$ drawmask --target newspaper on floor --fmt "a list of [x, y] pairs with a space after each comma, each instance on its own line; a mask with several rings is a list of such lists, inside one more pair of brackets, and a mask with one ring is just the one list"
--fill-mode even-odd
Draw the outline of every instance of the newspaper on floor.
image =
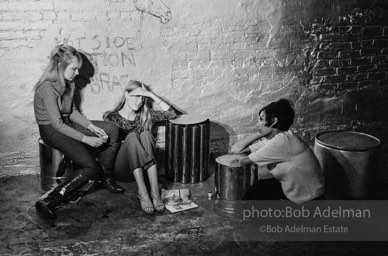
[[184, 189], [166, 190], [162, 189], [162, 198], [165, 204], [165, 207], [172, 213], [183, 211], [198, 207], [198, 205], [191, 201], [190, 198], [190, 190], [188, 189]]

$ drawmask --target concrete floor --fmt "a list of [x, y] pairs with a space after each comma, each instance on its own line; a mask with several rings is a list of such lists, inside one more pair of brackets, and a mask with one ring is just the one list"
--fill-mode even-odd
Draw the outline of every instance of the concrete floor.
[[137, 189], [135, 183], [119, 183], [127, 190], [122, 194], [113, 194], [101, 189], [93, 191], [85, 196], [76, 204], [66, 204], [57, 210], [58, 218], [55, 223], [48, 223], [37, 216], [33, 205], [42, 194], [39, 176], [35, 175], [3, 178], [0, 182], [0, 255], [388, 255], [388, 242], [304, 242], [274, 241], [268, 237], [258, 237], [256, 242], [245, 242], [241, 235], [243, 224], [239, 219], [228, 218], [217, 213], [214, 201], [207, 198], [208, 191], [214, 188], [214, 180], [212, 176], [204, 182], [193, 184], [168, 183], [162, 180], [163, 185], [168, 188], [189, 188], [192, 193], [191, 199], [200, 206], [194, 209], [173, 214], [167, 211], [163, 213], [152, 216], [147, 215], [140, 210], [140, 206], [136, 193]]

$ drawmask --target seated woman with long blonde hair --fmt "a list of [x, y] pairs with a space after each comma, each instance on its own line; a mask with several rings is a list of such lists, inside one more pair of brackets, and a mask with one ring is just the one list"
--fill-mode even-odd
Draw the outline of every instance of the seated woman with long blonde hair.
[[101, 176], [103, 181], [102, 185], [112, 193], [119, 193], [125, 191], [121, 187], [116, 185], [112, 177], [112, 172], [116, 154], [119, 147], [119, 129], [111, 123], [100, 121], [91, 121], [79, 112], [73, 101], [75, 86], [75, 79], [83, 63], [82, 55], [75, 48], [65, 45], [58, 45], [51, 51], [48, 65], [34, 87], [34, 110], [36, 121], [39, 127], [39, 134], [47, 145], [58, 150], [75, 163], [74, 175], [57, 186], [44, 198], [37, 201], [35, 205], [37, 212], [47, 219], [57, 219], [56, 208], [67, 202], [75, 192], [90, 180], [94, 180]]
[[[138, 196], [140, 200], [142, 210], [148, 214], [153, 214], [155, 211], [161, 213], [166, 209], [160, 196], [157, 167], [155, 158], [156, 142], [151, 133], [153, 123], [163, 120], [173, 119], [177, 117], [176, 111], [167, 103], [150, 91], [149, 87], [138, 81], [130, 80], [123, 91], [123, 94], [113, 110], [105, 112], [103, 116], [104, 120], [114, 122], [120, 129], [120, 137], [123, 141], [116, 158], [114, 169], [114, 174], [117, 180], [124, 181], [129, 181], [133, 172], [138, 188]], [[144, 180], [143, 171], [147, 171], [150, 187], [150, 195], [148, 192]], [[156, 110], [152, 108], [152, 100], [157, 105], [160, 110]], [[152, 203], [150, 197], [152, 198]]]

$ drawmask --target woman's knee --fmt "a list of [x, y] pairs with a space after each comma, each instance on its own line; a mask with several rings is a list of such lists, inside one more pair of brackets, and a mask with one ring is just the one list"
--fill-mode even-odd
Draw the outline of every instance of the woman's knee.
[[108, 122], [106, 122], [105, 131], [109, 137], [112, 142], [117, 142], [119, 138], [119, 128], [115, 124]]
[[140, 135], [141, 140], [145, 140], [144, 139], [148, 140], [153, 141], [155, 140], [151, 132], [149, 131], [143, 131]]
[[136, 133], [131, 133], [127, 134], [127, 135], [124, 140], [124, 144], [129, 144], [131, 145], [135, 143], [140, 142], [140, 136]]
[[153, 159], [155, 159], [156, 141], [151, 132], [147, 131], [141, 133], [140, 137], [142, 146], [149, 156]]

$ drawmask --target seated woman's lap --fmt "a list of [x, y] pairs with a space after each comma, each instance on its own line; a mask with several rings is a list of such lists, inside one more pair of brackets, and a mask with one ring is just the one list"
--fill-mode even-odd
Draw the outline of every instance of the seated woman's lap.
[[77, 171], [89, 178], [93, 178], [98, 175], [99, 169], [99, 165], [96, 160], [93, 156], [90, 151], [90, 147], [81, 142], [71, 138], [57, 131], [50, 125], [44, 125], [39, 127], [41, 137], [46, 144], [58, 150], [75, 163], [78, 168]]

